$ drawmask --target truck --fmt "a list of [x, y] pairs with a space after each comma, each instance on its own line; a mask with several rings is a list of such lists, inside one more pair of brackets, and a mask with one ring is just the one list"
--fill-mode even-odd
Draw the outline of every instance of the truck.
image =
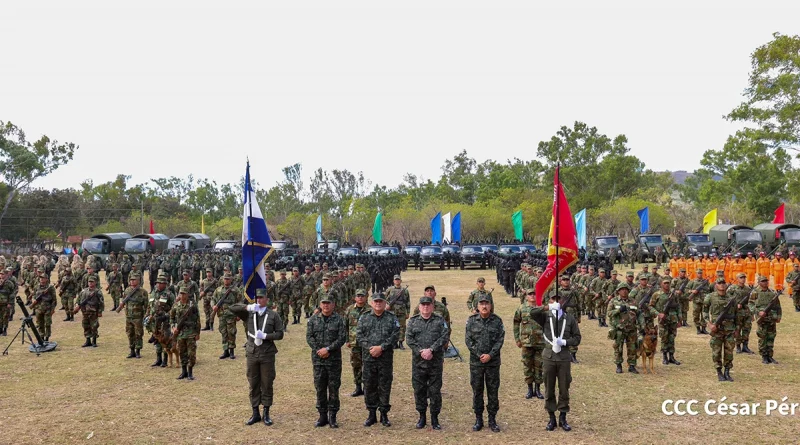
[[800, 250], [800, 225], [789, 224], [762, 223], [753, 228], [761, 233], [763, 241], [763, 249], [768, 252], [773, 250], [780, 245], [785, 244], [788, 249], [795, 247]]
[[83, 240], [81, 247], [84, 251], [89, 253], [100, 259], [104, 266], [108, 257], [111, 252], [122, 252], [125, 247], [126, 240], [132, 237], [129, 233], [118, 232], [116, 233], [105, 233], [93, 235], [90, 239]]
[[655, 254], [658, 249], [661, 249], [666, 256], [666, 250], [663, 244], [663, 239], [661, 234], [640, 234], [638, 237], [639, 248], [637, 254], [637, 262], [644, 263], [651, 259], [655, 261]]
[[167, 248], [170, 249], [181, 249], [187, 251], [191, 251], [203, 249], [207, 249], [210, 244], [210, 240], [209, 236], [201, 233], [184, 233], [177, 235], [168, 241]]
[[316, 243], [316, 253], [321, 254], [334, 254], [339, 249], [340, 245], [338, 240], [328, 240], [326, 241], [320, 241]]
[[748, 226], [738, 225], [723, 224], [714, 226], [709, 231], [709, 235], [712, 243], [712, 247], [716, 250], [718, 254], [733, 253], [740, 253], [745, 254], [754, 252], [757, 247], [763, 244], [762, 233]]
[[148, 252], [165, 251], [168, 247], [169, 238], [166, 234], [138, 234], [126, 240], [124, 247], [125, 252], [136, 258], [140, 255]]
[[686, 245], [688, 250], [691, 255], [695, 255], [712, 254], [712, 242], [710, 237], [708, 234], [700, 233], [686, 233]]
[[608, 258], [612, 249], [615, 249], [617, 261], [622, 261], [622, 255], [619, 238], [615, 235], [608, 235], [604, 236], [599, 236], [594, 238], [592, 242], [592, 249], [597, 252], [598, 256], [604, 258]]

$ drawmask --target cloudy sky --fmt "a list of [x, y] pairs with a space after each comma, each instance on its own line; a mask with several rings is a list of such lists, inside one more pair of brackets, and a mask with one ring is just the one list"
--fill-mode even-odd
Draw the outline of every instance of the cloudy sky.
[[266, 186], [281, 178], [280, 168], [299, 161], [307, 178], [316, 168], [361, 170], [374, 183], [395, 187], [407, 171], [426, 178], [438, 178], [443, 161], [464, 150], [479, 161], [534, 158], [537, 142], [548, 139], [562, 126], [581, 120], [610, 136], [626, 133], [632, 152], [653, 169], [694, 170], [704, 150], [718, 148], [737, 127], [721, 118], [739, 103], [748, 77], [751, 51], [772, 39], [772, 33], [800, 34], [800, 1], [673, 1], [669, 2], [565, 1], [546, 8], [533, 1], [304, 1], [237, 2], [159, 1], [119, 2], [5, 1], [0, 16], [0, 41], [4, 42], [0, 71], [0, 119], [18, 124], [32, 140], [42, 134], [81, 145], [72, 163], [34, 185], [40, 187], [74, 187], [89, 176], [97, 183], [113, 179], [117, 173], [130, 174], [134, 184], [158, 177], [195, 175], [229, 183], [242, 176], [248, 155], [254, 178]]

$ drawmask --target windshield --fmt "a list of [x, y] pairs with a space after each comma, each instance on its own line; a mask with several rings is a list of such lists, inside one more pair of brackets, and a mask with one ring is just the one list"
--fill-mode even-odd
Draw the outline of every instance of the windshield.
[[521, 250], [519, 246], [515, 245], [508, 245], [504, 246], [501, 246], [500, 249], [503, 252], [521, 252]]
[[446, 246], [448, 247], [444, 247], [442, 250], [446, 252], [454, 252], [458, 253], [460, 248], [452, 246]]
[[420, 252], [421, 249], [418, 247], [406, 247], [405, 250], [406, 253], [416, 253]]
[[736, 237], [737, 243], [745, 243], [749, 242], [754, 243], [761, 243], [762, 240], [760, 232], [756, 231], [736, 231]]
[[596, 241], [597, 245], [602, 248], [608, 248], [617, 247], [619, 246], [619, 242], [618, 238], [614, 237], [609, 237], [607, 238], [597, 238]]
[[534, 251], [536, 250], [535, 246], [531, 245], [521, 245], [519, 246], [522, 252], [523, 251]]
[[643, 242], [649, 244], [661, 244], [662, 242], [662, 237], [659, 235], [653, 235], [649, 236], [644, 236], [640, 237], [640, 242]]
[[399, 249], [395, 247], [390, 247], [386, 249], [388, 253], [393, 254], [399, 254]]
[[125, 245], [125, 252], [137, 253], [144, 252], [147, 248], [148, 240], [144, 239], [127, 239]]
[[700, 235], [687, 235], [686, 237], [688, 242], [691, 243], [705, 243], [710, 242], [709, 236], [704, 234]]
[[216, 242], [214, 246], [215, 249], [232, 249], [236, 246], [234, 241], [230, 241], [228, 242]]
[[441, 253], [441, 248], [437, 247], [426, 247], [422, 249], [422, 254]]
[[344, 248], [339, 250], [339, 254], [342, 255], [355, 255], [358, 253], [357, 249], [352, 249]]
[[492, 251], [494, 252], [498, 250], [497, 246], [491, 245], [487, 245], [489, 246], [483, 246], [484, 249], [488, 251]]
[[792, 242], [800, 241], [800, 229], [795, 229], [793, 230], [785, 230], [782, 232], [786, 240]]
[[482, 248], [480, 247], [464, 247], [462, 251], [464, 253], [480, 253], [482, 252]]
[[187, 241], [188, 240], [180, 239], [172, 239], [168, 241], [168, 249], [175, 249], [184, 248]]
[[103, 240], [93, 239], [84, 240], [82, 244], [82, 248], [87, 251], [91, 253], [103, 253], [104, 247], [107, 241]]
[[273, 249], [277, 250], [281, 250], [286, 248], [287, 246], [287, 242], [283, 241], [272, 241], [272, 245]]

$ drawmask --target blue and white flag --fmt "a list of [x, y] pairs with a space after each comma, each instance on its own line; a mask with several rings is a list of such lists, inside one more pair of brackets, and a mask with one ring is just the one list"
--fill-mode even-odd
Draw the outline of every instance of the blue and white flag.
[[256, 289], [266, 287], [266, 276], [264, 266], [265, 261], [272, 251], [271, 241], [264, 218], [256, 199], [256, 195], [251, 186], [248, 161], [246, 170], [245, 183], [242, 241], [242, 262], [243, 278], [245, 282], [245, 298], [250, 302], [254, 302]]
[[316, 227], [315, 225], [316, 232], [317, 242], [321, 242], [323, 241], [322, 232], [322, 218], [320, 213], [316, 221]]

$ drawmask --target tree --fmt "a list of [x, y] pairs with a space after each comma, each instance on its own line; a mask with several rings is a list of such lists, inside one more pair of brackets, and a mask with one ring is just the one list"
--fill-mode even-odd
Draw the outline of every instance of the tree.
[[19, 190], [27, 188], [32, 182], [51, 173], [71, 160], [78, 146], [72, 143], [60, 143], [44, 135], [35, 142], [29, 142], [24, 132], [18, 127], [9, 122], [0, 121], [0, 175], [6, 187], [5, 203], [0, 218], [0, 228], [2, 228], [2, 221], [12, 201]]

